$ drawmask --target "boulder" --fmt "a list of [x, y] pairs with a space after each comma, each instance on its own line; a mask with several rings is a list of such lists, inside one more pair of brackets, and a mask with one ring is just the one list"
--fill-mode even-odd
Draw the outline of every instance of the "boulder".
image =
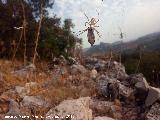
[[112, 108], [110, 107], [114, 105], [114, 102], [105, 101], [101, 101], [97, 99], [94, 100], [93, 99], [90, 103], [90, 108], [92, 109], [94, 117], [95, 116], [112, 116], [113, 118]]
[[156, 102], [158, 100], [160, 100], [160, 89], [159, 88], [151, 87], [149, 89], [148, 95], [145, 101], [145, 105], [146, 107], [150, 106]]
[[85, 98], [81, 98], [73, 100], [66, 100], [62, 102], [57, 106], [49, 110], [49, 111], [46, 115], [46, 119], [48, 120], [56, 118], [54, 117], [57, 116], [61, 118], [65, 118], [69, 115], [71, 115], [73, 120], [92, 120], [92, 111], [89, 107], [90, 100], [92, 100], [88, 97], [83, 97]]
[[126, 86], [120, 83], [118, 84], [119, 86], [119, 94], [122, 96], [126, 98], [131, 97], [129, 96], [133, 93], [133, 89]]
[[26, 83], [24, 87], [18, 86], [15, 87], [16, 92], [18, 93], [21, 98], [22, 98], [28, 94], [30, 93], [32, 88], [35, 88], [39, 86], [39, 84], [35, 82], [28, 82], [30, 83]]
[[16, 76], [25, 77], [29, 76], [27, 75], [29, 74], [35, 71], [36, 71], [36, 66], [34, 64], [30, 64], [28, 65], [23, 67], [18, 70], [10, 72]]
[[42, 97], [40, 96], [24, 96], [23, 100], [22, 101], [22, 105], [25, 107], [32, 108], [33, 107], [46, 108], [50, 106], [50, 103]]
[[151, 108], [146, 115], [146, 120], [160, 120], [160, 103], [156, 103], [153, 105], [152, 106]]
[[115, 120], [115, 119], [105, 116], [103, 117], [95, 117], [94, 120]]
[[77, 64], [79, 65], [72, 65], [71, 68], [71, 74], [85, 74], [87, 71], [85, 67], [81, 65]]
[[119, 80], [123, 80], [127, 78], [128, 76], [125, 71], [125, 68], [122, 64], [115, 61], [111, 62], [110, 62], [108, 66], [108, 64], [106, 65], [107, 73], [109, 77], [118, 79]]

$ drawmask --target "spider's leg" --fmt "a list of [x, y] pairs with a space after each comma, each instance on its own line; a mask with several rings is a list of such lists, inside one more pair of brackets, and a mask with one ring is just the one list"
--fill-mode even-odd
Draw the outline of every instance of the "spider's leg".
[[86, 17], [89, 23], [89, 21], [90, 21], [88, 16], [84, 13], [84, 14]]
[[88, 28], [86, 29], [78, 32], [80, 32], [78, 35], [78, 36], [82, 34], [88, 30]]
[[95, 23], [96, 25], [99, 21], [99, 18]]
[[96, 27], [100, 27], [98, 26], [93, 26]]
[[89, 25], [90, 25], [89, 22], [85, 22], [85, 27], [87, 23]]
[[101, 37], [101, 34], [100, 36], [99, 31], [94, 28], [94, 29], [99, 37]]

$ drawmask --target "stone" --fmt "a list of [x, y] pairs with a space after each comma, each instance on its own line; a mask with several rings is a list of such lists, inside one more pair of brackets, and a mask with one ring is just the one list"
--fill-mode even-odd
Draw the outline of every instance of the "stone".
[[105, 101], [101, 101], [97, 99], [94, 100], [93, 99], [90, 103], [90, 108], [92, 109], [94, 117], [95, 116], [107, 116], [105, 115], [109, 116], [113, 116], [111, 105], [112, 107], [114, 104], [114, 102]]
[[36, 71], [36, 66], [34, 64], [30, 64], [28, 65], [23, 67], [18, 70], [10, 72], [16, 76], [25, 77], [26, 77], [31, 73], [35, 71]]
[[126, 85], [124, 85], [120, 83], [118, 84], [119, 86], [119, 94], [124, 97], [126, 98], [131, 97], [129, 96], [133, 93], [133, 89], [125, 86]]
[[146, 120], [160, 120], [160, 103], [154, 103], [156, 104], [152, 105], [151, 109], [149, 110], [146, 116]]
[[77, 60], [76, 59], [72, 57], [68, 57], [68, 63], [69, 65], [78, 64]]
[[94, 120], [115, 120], [115, 119], [105, 116], [103, 117], [95, 117]]
[[23, 98], [26, 94], [27, 96], [27, 92], [25, 88], [26, 87], [16, 86], [15, 89], [17, 93], [18, 93], [21, 98]]
[[65, 100], [62, 102], [57, 106], [49, 110], [49, 111], [46, 115], [46, 120], [50, 120], [51, 118], [54, 119], [56, 115], [57, 116], [61, 116], [59, 117], [63, 118], [61, 117], [66, 118], [67, 115], [71, 115], [73, 116], [72, 120], [92, 120], [92, 111], [89, 107], [90, 99], [91, 101], [90, 97], [83, 97], [85, 98], [81, 98], [73, 100]]
[[135, 88], [145, 90], [143, 91], [148, 91], [149, 87], [149, 85], [144, 77], [143, 79], [142, 77], [141, 81], [139, 81], [135, 84]]
[[85, 74], [87, 71], [85, 67], [81, 65], [72, 65], [71, 68], [71, 74]]
[[105, 65], [108, 67], [106, 67], [107, 71], [106, 71], [108, 76], [112, 78], [115, 78], [119, 80], [123, 80], [127, 78], [128, 76], [125, 71], [125, 68], [122, 64], [115, 61], [112, 62], [111, 61], [109, 65]]
[[98, 72], [97, 74], [97, 70], [93, 69], [92, 70], [90, 76], [92, 79], [96, 79]]
[[13, 115], [11, 116], [16, 115], [20, 115], [21, 113], [20, 107], [18, 103], [12, 99], [10, 99], [9, 110], [6, 114], [7, 115]]
[[5, 113], [7, 113], [9, 110], [9, 105], [11, 103], [7, 100], [3, 98], [0, 98], [0, 114]]
[[22, 101], [22, 105], [25, 107], [31, 108], [32, 107], [46, 108], [50, 106], [50, 103], [46, 100], [40, 96], [24, 96], [23, 100]]
[[35, 82], [28, 82], [30, 83], [26, 83], [24, 87], [18, 86], [15, 87], [16, 92], [18, 93], [21, 98], [22, 98], [28, 94], [30, 93], [32, 88], [35, 88], [39, 86], [39, 84]]
[[145, 105], [146, 107], [150, 106], [156, 102], [158, 100], [160, 100], [160, 89], [159, 88], [151, 87], [149, 89], [148, 95], [145, 101]]

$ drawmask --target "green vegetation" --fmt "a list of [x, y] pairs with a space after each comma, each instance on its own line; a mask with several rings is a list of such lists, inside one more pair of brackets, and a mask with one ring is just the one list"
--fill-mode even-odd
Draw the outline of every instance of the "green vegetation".
[[[150, 83], [151, 84], [155, 86], [160, 86], [160, 53], [158, 52], [145, 52], [143, 53], [142, 54], [140, 64], [137, 72], [139, 73], [143, 73], [144, 75]], [[139, 58], [139, 53], [135, 52], [137, 53], [127, 54], [123, 54], [122, 59], [122, 63], [125, 65], [127, 73], [132, 74], [134, 74], [136, 71], [139, 60], [140, 56]]]
[[[16, 48], [18, 48], [15, 57], [21, 59], [24, 57], [25, 51], [25, 45], [26, 47], [26, 60], [31, 61], [33, 57], [35, 50], [36, 43], [35, 43], [38, 33], [38, 29], [40, 25], [39, 22], [42, 14], [43, 17], [40, 29], [40, 33], [38, 39], [37, 58], [41, 59], [46, 59], [50, 58], [54, 56], [58, 56], [62, 55], [66, 57], [72, 55], [72, 50], [74, 49], [76, 41], [80, 40], [79, 39], [73, 35], [71, 30], [74, 26], [71, 19], [66, 19], [62, 24], [61, 22], [61, 18], [58, 18], [56, 14], [55, 16], [51, 18], [48, 11], [49, 9], [54, 7], [54, 1], [52, 2], [49, 0], [27, 0], [27, 2], [24, 0], [9, 0], [5, 3], [4, 3], [0, 0], [0, 58], [12, 58]], [[15, 29], [15, 27], [24, 27], [21, 29]], [[25, 28], [23, 22], [24, 22], [24, 15], [25, 17]], [[24, 33], [24, 28], [25, 30], [25, 35], [21, 33]], [[24, 7], [24, 12], [23, 9], [23, 5]]]

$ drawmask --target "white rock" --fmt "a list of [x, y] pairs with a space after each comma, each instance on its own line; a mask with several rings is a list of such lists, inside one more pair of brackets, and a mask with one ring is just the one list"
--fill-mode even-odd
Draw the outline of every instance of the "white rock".
[[92, 120], [92, 110], [90, 109], [89, 108], [90, 97], [83, 97], [85, 98], [81, 98], [73, 100], [66, 100], [62, 102], [57, 106], [49, 111], [46, 115], [46, 119], [48, 120], [52, 118], [53, 116], [53, 120], [56, 115], [64, 118], [68, 115], [72, 115], [73, 116], [72, 120]]
[[160, 89], [159, 88], [151, 87], [149, 88], [149, 92], [147, 97], [145, 101], [145, 104], [147, 107], [153, 104], [155, 103], [153, 102], [157, 102], [155, 101], [160, 100]]
[[96, 78], [98, 73], [97, 72], [95, 69], [92, 69], [91, 74], [90, 73], [91, 78], [95, 79]]
[[116, 120], [114, 119], [109, 117], [103, 116], [105, 117], [95, 117], [94, 120]]
[[17, 93], [18, 93], [21, 98], [23, 98], [27, 93], [26, 89], [24, 88], [26, 87], [16, 86], [15, 89]]

